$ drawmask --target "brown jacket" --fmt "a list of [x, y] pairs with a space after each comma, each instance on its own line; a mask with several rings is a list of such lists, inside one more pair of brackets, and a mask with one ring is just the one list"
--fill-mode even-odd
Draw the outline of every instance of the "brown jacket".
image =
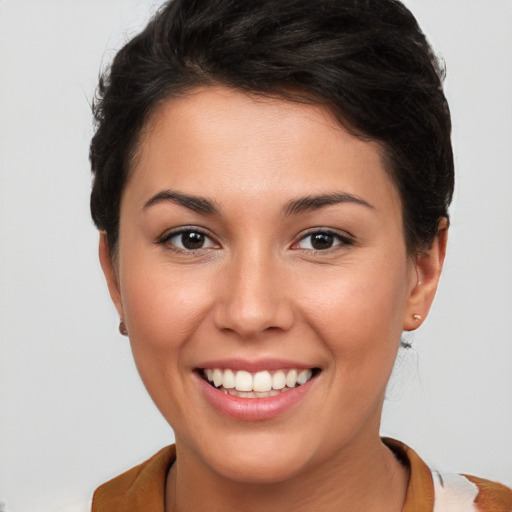
[[[406, 499], [402, 512], [512, 512], [512, 489], [497, 483], [467, 475], [449, 474], [431, 471], [414, 451], [402, 443], [391, 439], [383, 440], [393, 451], [399, 460], [410, 468], [410, 476]], [[161, 450], [150, 459], [99, 487], [94, 494], [92, 508], [92, 512], [165, 512], [165, 493], [166, 475], [176, 456], [174, 444]]]

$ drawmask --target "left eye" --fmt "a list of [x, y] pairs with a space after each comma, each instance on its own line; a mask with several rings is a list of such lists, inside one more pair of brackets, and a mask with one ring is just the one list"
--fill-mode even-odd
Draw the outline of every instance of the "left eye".
[[349, 245], [353, 242], [349, 238], [329, 231], [318, 231], [316, 232], [310, 233], [303, 237], [296, 245], [299, 249], [303, 249], [319, 251], [327, 250], [339, 245]]
[[165, 238], [164, 243], [173, 246], [179, 250], [188, 251], [217, 247], [213, 240], [204, 233], [194, 230], [184, 230], [182, 231], [173, 233]]

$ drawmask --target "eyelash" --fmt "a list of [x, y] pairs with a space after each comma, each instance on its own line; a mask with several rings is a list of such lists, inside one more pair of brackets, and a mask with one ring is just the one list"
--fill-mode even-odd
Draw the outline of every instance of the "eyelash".
[[[218, 245], [208, 233], [203, 229], [192, 226], [188, 227], [185, 227], [169, 232], [158, 238], [157, 244], [163, 245], [178, 253], [193, 254], [202, 250], [218, 247]], [[205, 241], [209, 241], [210, 246], [206, 247], [202, 246], [196, 249], [192, 249], [184, 247], [178, 247], [175, 243], [171, 243], [171, 239], [188, 234], [192, 234], [201, 235]]]
[[[316, 254], [338, 250], [342, 248], [354, 245], [355, 239], [351, 236], [345, 233], [341, 233], [330, 229], [315, 228], [303, 235], [292, 247], [292, 249], [314, 251]], [[310, 242], [311, 247], [306, 249], [298, 247], [298, 244], [315, 235], [327, 235], [328, 237], [332, 237], [333, 241], [338, 241], [333, 245], [323, 249], [315, 249]]]
[[[217, 248], [219, 246], [207, 232], [203, 229], [191, 226], [192, 227], [185, 227], [169, 232], [158, 238], [156, 243], [165, 246], [178, 253], [192, 254], [205, 249]], [[323, 229], [315, 228], [302, 235], [300, 239], [292, 245], [291, 250], [297, 250], [312, 251], [317, 254], [335, 251], [345, 247], [354, 245], [355, 241], [352, 236], [328, 229]], [[171, 243], [171, 239], [188, 234], [202, 235], [203, 239], [208, 244], [207, 248], [203, 245], [197, 249], [182, 247], [178, 247], [176, 243]], [[334, 244], [329, 247], [321, 249], [315, 248], [311, 242], [310, 247], [306, 248], [298, 247], [298, 244], [315, 235], [321, 235], [329, 237]]]

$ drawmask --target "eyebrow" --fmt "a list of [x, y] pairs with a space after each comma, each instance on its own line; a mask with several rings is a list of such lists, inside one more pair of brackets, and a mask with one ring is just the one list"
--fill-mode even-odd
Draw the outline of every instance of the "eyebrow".
[[150, 198], [143, 206], [143, 211], [157, 204], [169, 202], [183, 206], [197, 213], [208, 214], [219, 214], [220, 211], [213, 201], [203, 197], [196, 196], [185, 194], [170, 190], [163, 190]]
[[[338, 192], [318, 195], [311, 195], [289, 201], [283, 208], [283, 215], [288, 216], [308, 212], [320, 209], [327, 206], [345, 203], [351, 203], [360, 205], [369, 208], [374, 208], [371, 204], [359, 197], [345, 192]], [[143, 206], [143, 211], [157, 204], [169, 202], [185, 207], [197, 213], [220, 215], [220, 209], [216, 206], [214, 201], [203, 197], [186, 194], [170, 190], [163, 190], [150, 198]]]
[[332, 193], [316, 195], [310, 195], [290, 201], [284, 206], [283, 211], [285, 216], [293, 215], [313, 211], [328, 206], [337, 204], [348, 203], [356, 204], [373, 209], [374, 207], [369, 203], [360, 197], [344, 192], [338, 192], [336, 193]]

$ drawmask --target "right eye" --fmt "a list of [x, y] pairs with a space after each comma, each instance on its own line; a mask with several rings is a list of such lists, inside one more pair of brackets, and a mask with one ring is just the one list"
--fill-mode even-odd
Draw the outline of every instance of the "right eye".
[[203, 249], [218, 248], [218, 245], [210, 237], [200, 230], [194, 229], [180, 229], [182, 230], [172, 232], [164, 236], [159, 242], [181, 252], [186, 251], [195, 251]]

